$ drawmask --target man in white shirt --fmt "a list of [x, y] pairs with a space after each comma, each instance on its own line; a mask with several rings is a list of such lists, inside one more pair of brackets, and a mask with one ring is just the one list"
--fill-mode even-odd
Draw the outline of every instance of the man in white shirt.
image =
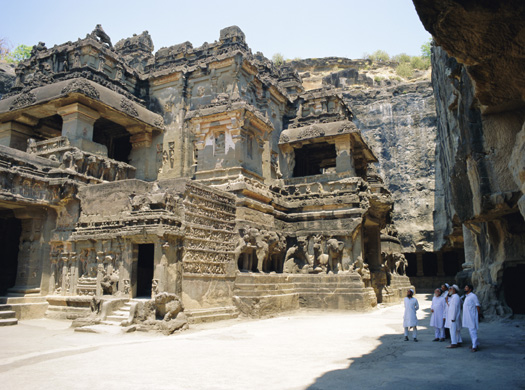
[[450, 328], [451, 344], [446, 348], [457, 348], [462, 342], [460, 331], [461, 331], [461, 300], [458, 294], [459, 288], [456, 284], [449, 288], [451, 295], [448, 300], [448, 306], [446, 318], [445, 327]]
[[435, 337], [434, 342], [439, 341], [445, 341], [444, 318], [444, 313], [446, 305], [445, 297], [441, 295], [441, 289], [437, 288], [434, 292], [434, 295], [431, 306], [431, 311], [432, 313], [430, 321], [430, 326], [433, 326], [435, 329]]
[[413, 297], [414, 293], [414, 289], [410, 289], [407, 291], [407, 295], [404, 299], [405, 308], [403, 322], [405, 341], [409, 340], [408, 336], [409, 328], [413, 328], [413, 338], [416, 343], [417, 341], [417, 317], [416, 312], [419, 308], [419, 305], [417, 299]]
[[472, 341], [472, 345], [471, 352], [478, 352], [478, 343], [477, 332], [479, 324], [480, 305], [479, 301], [477, 297], [473, 292], [473, 285], [467, 284], [464, 289], [466, 297], [464, 302], [463, 309], [462, 325], [469, 329], [470, 336]]

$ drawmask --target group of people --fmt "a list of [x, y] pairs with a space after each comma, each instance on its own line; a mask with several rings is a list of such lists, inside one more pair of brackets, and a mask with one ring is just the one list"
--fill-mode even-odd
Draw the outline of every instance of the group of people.
[[[481, 309], [479, 301], [477, 297], [473, 292], [473, 286], [469, 284], [464, 287], [465, 296], [461, 297], [459, 295], [460, 288], [456, 285], [450, 286], [446, 283], [434, 291], [434, 295], [431, 306], [431, 313], [430, 326], [434, 326], [435, 334], [434, 342], [445, 341], [445, 329], [448, 329], [450, 333], [451, 344], [446, 348], [457, 348], [462, 345], [461, 328], [468, 328], [472, 342], [471, 352], [477, 352], [479, 347], [477, 333]], [[407, 296], [404, 300], [405, 309], [403, 322], [405, 341], [409, 341], [409, 329], [412, 328], [413, 339], [417, 342], [417, 327], [418, 323], [416, 311], [420, 308], [417, 300], [414, 296], [414, 290], [410, 289], [407, 292]]]

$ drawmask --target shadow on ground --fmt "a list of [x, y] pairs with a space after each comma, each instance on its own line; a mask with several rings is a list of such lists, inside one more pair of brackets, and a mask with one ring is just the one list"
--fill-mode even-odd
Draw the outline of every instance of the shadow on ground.
[[[462, 329], [463, 347], [456, 349], [446, 349], [450, 342], [432, 342], [434, 335], [434, 328], [429, 327], [430, 309], [424, 309], [424, 316], [419, 313], [418, 342], [409, 341], [405, 342], [402, 333], [380, 336], [380, 345], [370, 353], [354, 359], [349, 358], [349, 368], [330, 371], [318, 378], [307, 389], [312, 390], [337, 389], [426, 389], [455, 388], [463, 390], [479, 389], [525, 389], [525, 323], [524, 319], [486, 322], [480, 324], [479, 336], [481, 348], [479, 352], [474, 353], [470, 351], [471, 342], [468, 329]], [[400, 324], [392, 324], [392, 327], [401, 329]]]

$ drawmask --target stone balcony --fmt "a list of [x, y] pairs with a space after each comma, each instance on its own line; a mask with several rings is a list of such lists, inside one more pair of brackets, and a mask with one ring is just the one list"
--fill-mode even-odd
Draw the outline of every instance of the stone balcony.
[[136, 168], [126, 163], [114, 160], [104, 156], [84, 151], [72, 145], [67, 137], [59, 137], [37, 142], [33, 140], [28, 140], [28, 145], [27, 152], [60, 163], [59, 169], [64, 169], [85, 177], [89, 182], [94, 183], [131, 179], [135, 177]]

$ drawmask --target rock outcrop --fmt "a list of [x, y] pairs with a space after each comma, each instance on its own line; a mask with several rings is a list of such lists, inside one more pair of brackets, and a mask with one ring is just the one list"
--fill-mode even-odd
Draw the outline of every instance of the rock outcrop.
[[436, 46], [433, 50], [433, 80], [438, 117], [436, 160], [435, 244], [438, 249], [448, 246], [464, 246], [466, 258], [465, 271], [458, 276], [458, 281], [472, 280], [486, 312], [490, 314], [505, 314], [510, 312], [509, 307], [519, 314], [525, 309], [516, 297], [521, 295], [515, 282], [525, 277], [525, 200], [524, 196], [525, 168], [524, 158], [525, 140], [525, 79], [522, 71], [525, 65], [524, 48], [525, 6], [521, 1], [495, 2], [479, 2], [452, 0], [413, 0], [424, 26], [433, 35]]
[[15, 79], [15, 68], [14, 64], [12, 64], [0, 61], [0, 98], [9, 91], [12, 86]]

